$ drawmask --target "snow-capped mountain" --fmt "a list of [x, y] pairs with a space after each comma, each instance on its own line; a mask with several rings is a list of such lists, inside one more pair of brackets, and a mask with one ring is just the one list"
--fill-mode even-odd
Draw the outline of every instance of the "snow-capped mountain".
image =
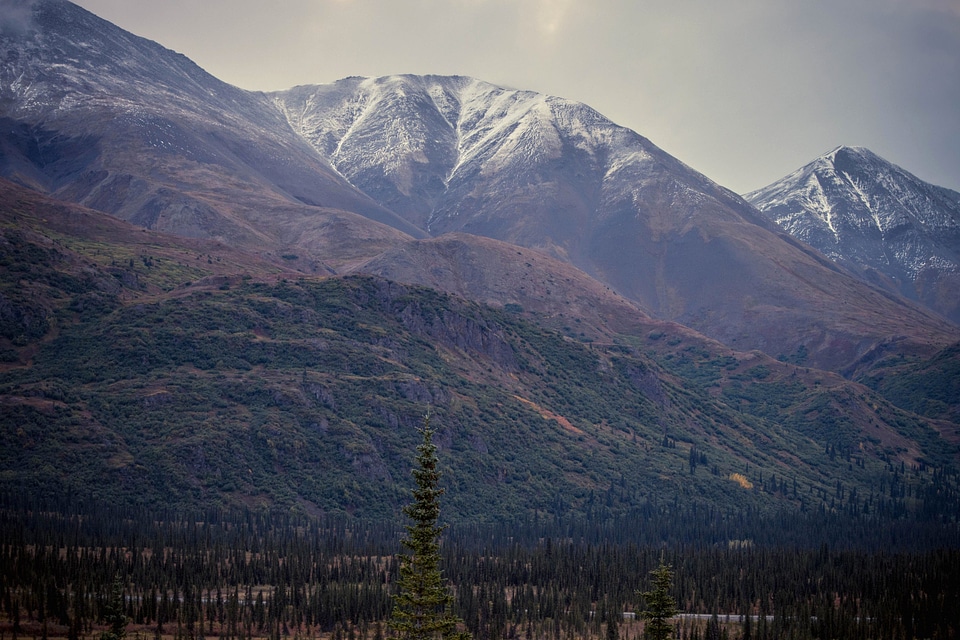
[[[358, 213], [416, 236], [420, 233], [352, 187], [288, 127], [283, 117], [263, 94], [241, 90], [214, 78], [182, 55], [127, 32], [65, 0], [36, 0], [23, 3], [23, 19], [0, 34], [0, 117], [4, 121], [0, 173], [19, 182], [148, 227], [189, 236], [221, 238], [225, 241], [271, 248], [315, 237], [319, 226], [332, 222], [315, 210], [317, 206]], [[364, 235], [363, 226], [353, 216], [337, 215], [337, 222]], [[265, 216], [283, 231], [260, 223]]]
[[533, 249], [567, 262], [659, 318], [680, 322], [741, 350], [760, 349], [773, 355], [808, 354], [809, 364], [838, 370], [896, 335], [939, 347], [958, 339], [956, 327], [898, 297], [886, 295], [791, 238], [740, 197], [691, 169], [636, 133], [613, 123], [586, 105], [531, 92], [505, 89], [472, 78], [403, 76], [356, 78], [269, 94], [247, 92], [220, 82], [180, 55], [115, 27], [65, 0], [35, 0], [27, 22], [0, 35], [0, 175], [62, 199], [77, 202], [153, 229], [221, 240], [307, 272], [355, 270], [378, 256], [377, 269], [386, 274], [391, 251], [414, 240], [459, 231], [463, 242], [424, 244], [420, 252], [445, 251], [479, 235]]
[[870, 281], [881, 283], [929, 306], [960, 323], [960, 193], [927, 183], [864, 148], [839, 147], [773, 184], [744, 196], [753, 204], [793, 236], [809, 244], [839, 263], [861, 270]]
[[[662, 318], [678, 321], [736, 347], [759, 348], [778, 355], [792, 353], [800, 345], [830, 366], [856, 357], [865, 347], [852, 333], [875, 331], [878, 327], [849, 330], [863, 319], [837, 322], [851, 296], [886, 308], [891, 300], [861, 285], [804, 247], [787, 241], [780, 230], [739, 197], [680, 162], [637, 133], [617, 125], [584, 104], [536, 93], [507, 89], [465, 77], [395, 76], [380, 78], [350, 78], [326, 85], [299, 87], [272, 95], [292, 126], [352, 184], [432, 236], [457, 230], [537, 249], [570, 262]], [[881, 313], [883, 325], [902, 314], [892, 307]], [[837, 323], [847, 327], [838, 333], [832, 327]]]
[[672, 205], [709, 202], [730, 219], [748, 217], [751, 224], [766, 225], [738, 197], [690, 169], [633, 131], [618, 126], [584, 104], [532, 92], [507, 89], [467, 77], [395, 76], [379, 78], [349, 78], [329, 85], [303, 86], [272, 95], [292, 126], [351, 183], [432, 235], [460, 230], [536, 247], [581, 262], [589, 261], [591, 233], [596, 226], [614, 224], [621, 214], [632, 215], [638, 206], [657, 202], [656, 190], [666, 190]]

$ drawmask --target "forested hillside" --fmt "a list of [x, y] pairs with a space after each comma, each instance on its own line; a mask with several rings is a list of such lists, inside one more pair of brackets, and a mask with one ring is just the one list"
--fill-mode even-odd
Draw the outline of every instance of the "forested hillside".
[[[343, 511], [367, 517], [395, 514], [405, 462], [423, 412], [434, 412], [443, 463], [450, 472], [449, 506], [458, 517], [486, 518], [515, 513], [583, 513], [600, 506], [616, 510], [656, 500], [860, 510], [945, 509], [956, 500], [954, 475], [935, 463], [906, 469], [894, 461], [897, 441], [858, 446], [861, 429], [852, 416], [835, 415], [833, 405], [858, 399], [841, 392], [822, 393], [814, 382], [773, 380], [770, 369], [720, 358], [678, 342], [659, 365], [639, 347], [580, 344], [496, 310], [372, 278], [266, 283], [236, 281], [125, 305], [73, 325], [59, 326], [56, 336], [38, 346], [29, 367], [12, 367], [1, 377], [5, 413], [18, 427], [3, 434], [4, 487], [29, 489], [34, 495], [87, 494], [105, 500], [159, 505], [280, 504], [310, 512]], [[920, 421], [888, 406], [873, 415], [897, 419], [904, 434], [877, 432], [921, 445], [938, 437]], [[730, 384], [711, 394], [722, 372], [730, 376]]]
[[456, 590], [458, 611], [476, 638], [639, 638], [637, 590], [647, 588], [648, 571], [664, 559], [676, 568], [674, 595], [685, 616], [674, 621], [681, 637], [949, 637], [957, 631], [958, 494], [950, 454], [931, 424], [836, 376], [750, 354], [717, 351], [709, 342], [668, 325], [604, 342], [540, 327], [519, 309], [485, 307], [453, 296], [372, 277], [306, 279], [265, 263], [239, 263], [237, 254], [215, 245], [184, 246], [152, 234], [146, 244], [115, 243], [118, 228], [104, 218], [97, 240], [44, 226], [57, 218], [50, 209], [46, 218], [23, 218], [3, 232], [4, 362], [0, 371], [0, 409], [3, 413], [0, 513], [0, 634], [92, 639], [107, 627], [116, 583], [129, 633], [163, 639], [311, 637], [380, 640], [390, 610], [400, 533], [399, 507], [407, 500], [416, 428], [428, 408], [440, 430], [445, 520], [444, 573]]
[[757, 508], [954, 516], [957, 511], [956, 452], [941, 424], [899, 409], [866, 388], [825, 372], [727, 349], [681, 327], [641, 318], [631, 334], [578, 335], [575, 316], [562, 329], [514, 306], [489, 307], [422, 287], [400, 285], [379, 277], [305, 277], [210, 242], [193, 243], [135, 229], [97, 213], [21, 198], [6, 207], [0, 259], [4, 359], [0, 372], [0, 408], [8, 428], [0, 432], [0, 487], [40, 496], [73, 495], [126, 504], [196, 507], [230, 504], [280, 506], [308, 513], [340, 512], [368, 518], [396, 515], [415, 429], [427, 409], [434, 414], [442, 465], [449, 471], [447, 506], [454, 519], [486, 520], [511, 515], [615, 514], [649, 503], [672, 502]]

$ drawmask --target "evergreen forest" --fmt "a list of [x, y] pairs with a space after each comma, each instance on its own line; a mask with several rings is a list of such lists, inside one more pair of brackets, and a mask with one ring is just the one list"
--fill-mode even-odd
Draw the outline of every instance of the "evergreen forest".
[[[674, 568], [671, 593], [681, 613], [672, 619], [674, 638], [953, 638], [960, 630], [960, 543], [956, 528], [912, 522], [882, 522], [865, 516], [839, 518], [829, 513], [773, 516], [706, 509], [686, 511], [663, 505], [604, 520], [560, 519], [453, 525], [444, 533], [440, 560], [444, 579], [455, 595], [455, 610], [475, 639], [642, 638], [640, 593], [650, 588], [649, 573], [664, 561]], [[398, 574], [401, 528], [397, 521], [365, 521], [341, 516], [313, 517], [283, 511], [215, 509], [200, 512], [138, 510], [83, 502], [35, 503], [4, 494], [0, 518], [0, 638], [99, 638], [110, 626], [112, 591], [119, 582], [127, 637], [164, 639], [233, 638], [328, 638], [338, 640], [379, 640], [385, 636]]]

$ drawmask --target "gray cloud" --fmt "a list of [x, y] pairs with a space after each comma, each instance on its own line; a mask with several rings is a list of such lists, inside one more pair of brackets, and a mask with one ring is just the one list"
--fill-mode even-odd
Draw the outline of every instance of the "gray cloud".
[[741, 192], [765, 185], [840, 144], [864, 145], [926, 180], [960, 190], [960, 9], [954, 0], [741, 0], [735, 3], [700, 0], [287, 0], [281, 4], [249, 0], [80, 0], [81, 5], [127, 29], [185, 53], [217, 77], [245, 88], [271, 90], [301, 84], [330, 82], [343, 76], [406, 73], [461, 74], [586, 102], [615, 121], [638, 131], [672, 154], [726, 186]]

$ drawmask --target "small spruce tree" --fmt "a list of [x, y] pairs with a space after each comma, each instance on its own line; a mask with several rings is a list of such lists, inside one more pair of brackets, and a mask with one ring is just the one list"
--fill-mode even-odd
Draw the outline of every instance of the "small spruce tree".
[[652, 640], [666, 640], [671, 636], [672, 627], [667, 621], [679, 612], [675, 602], [669, 592], [672, 587], [673, 572], [670, 566], [661, 561], [660, 565], [650, 572], [653, 579], [653, 588], [649, 591], [639, 593], [647, 605], [641, 614], [646, 623], [644, 629], [644, 636]]
[[125, 614], [123, 587], [121, 576], [117, 573], [113, 582], [110, 596], [106, 604], [104, 618], [110, 627], [100, 635], [100, 640], [123, 640], [126, 636], [126, 628], [129, 621]]
[[445, 527], [438, 525], [440, 506], [439, 499], [443, 492], [439, 485], [440, 472], [428, 414], [420, 431], [422, 438], [413, 474], [417, 486], [412, 492], [413, 502], [402, 509], [413, 523], [406, 526], [408, 536], [400, 541], [410, 552], [400, 556], [400, 574], [390, 624], [395, 636], [403, 640], [469, 640], [469, 634], [457, 630], [463, 622], [452, 612], [453, 596], [444, 584], [440, 568], [439, 537]]

